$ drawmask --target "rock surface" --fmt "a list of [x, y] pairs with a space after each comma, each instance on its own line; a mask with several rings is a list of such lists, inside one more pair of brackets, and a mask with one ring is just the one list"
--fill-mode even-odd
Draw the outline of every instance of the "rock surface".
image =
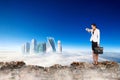
[[84, 62], [74, 62], [69, 65], [71, 66], [64, 66], [57, 64], [54, 65], [49, 67], [44, 67], [32, 65], [24, 65], [26, 64], [22, 61], [16, 61], [18, 62], [11, 61], [13, 62], [0, 62], [0, 80], [120, 80], [120, 65], [118, 63], [110, 61], [99, 62], [99, 64], [98, 65], [94, 65], [90, 63]]

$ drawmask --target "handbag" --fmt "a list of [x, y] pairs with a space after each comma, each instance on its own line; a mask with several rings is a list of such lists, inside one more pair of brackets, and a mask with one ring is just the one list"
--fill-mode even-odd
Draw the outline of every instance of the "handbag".
[[103, 47], [96, 47], [94, 51], [94, 53], [99, 54], [103, 54]]

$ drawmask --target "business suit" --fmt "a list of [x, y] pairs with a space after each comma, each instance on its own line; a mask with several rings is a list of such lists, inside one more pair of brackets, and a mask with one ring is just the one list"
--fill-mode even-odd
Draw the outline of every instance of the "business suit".
[[[95, 51], [95, 48], [99, 46], [100, 42], [100, 30], [96, 28], [95, 30], [91, 29], [91, 36], [90, 40], [92, 43], [92, 50]], [[97, 54], [96, 52], [95, 54]]]

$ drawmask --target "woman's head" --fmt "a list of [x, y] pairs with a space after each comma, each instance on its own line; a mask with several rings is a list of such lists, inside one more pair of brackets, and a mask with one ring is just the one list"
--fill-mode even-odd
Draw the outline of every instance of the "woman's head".
[[91, 24], [92, 29], [96, 30], [95, 29], [97, 28], [96, 25], [97, 24]]

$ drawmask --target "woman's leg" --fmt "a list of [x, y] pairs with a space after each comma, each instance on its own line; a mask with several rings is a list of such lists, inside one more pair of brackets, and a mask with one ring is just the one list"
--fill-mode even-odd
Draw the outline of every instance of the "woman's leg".
[[93, 64], [96, 64], [96, 58], [94, 57], [96, 57], [94, 53], [94, 50], [93, 52]]
[[95, 55], [95, 64], [98, 64], [98, 56], [100, 55], [96, 54]]
[[96, 54], [96, 64], [98, 64], [98, 60], [99, 54]]

